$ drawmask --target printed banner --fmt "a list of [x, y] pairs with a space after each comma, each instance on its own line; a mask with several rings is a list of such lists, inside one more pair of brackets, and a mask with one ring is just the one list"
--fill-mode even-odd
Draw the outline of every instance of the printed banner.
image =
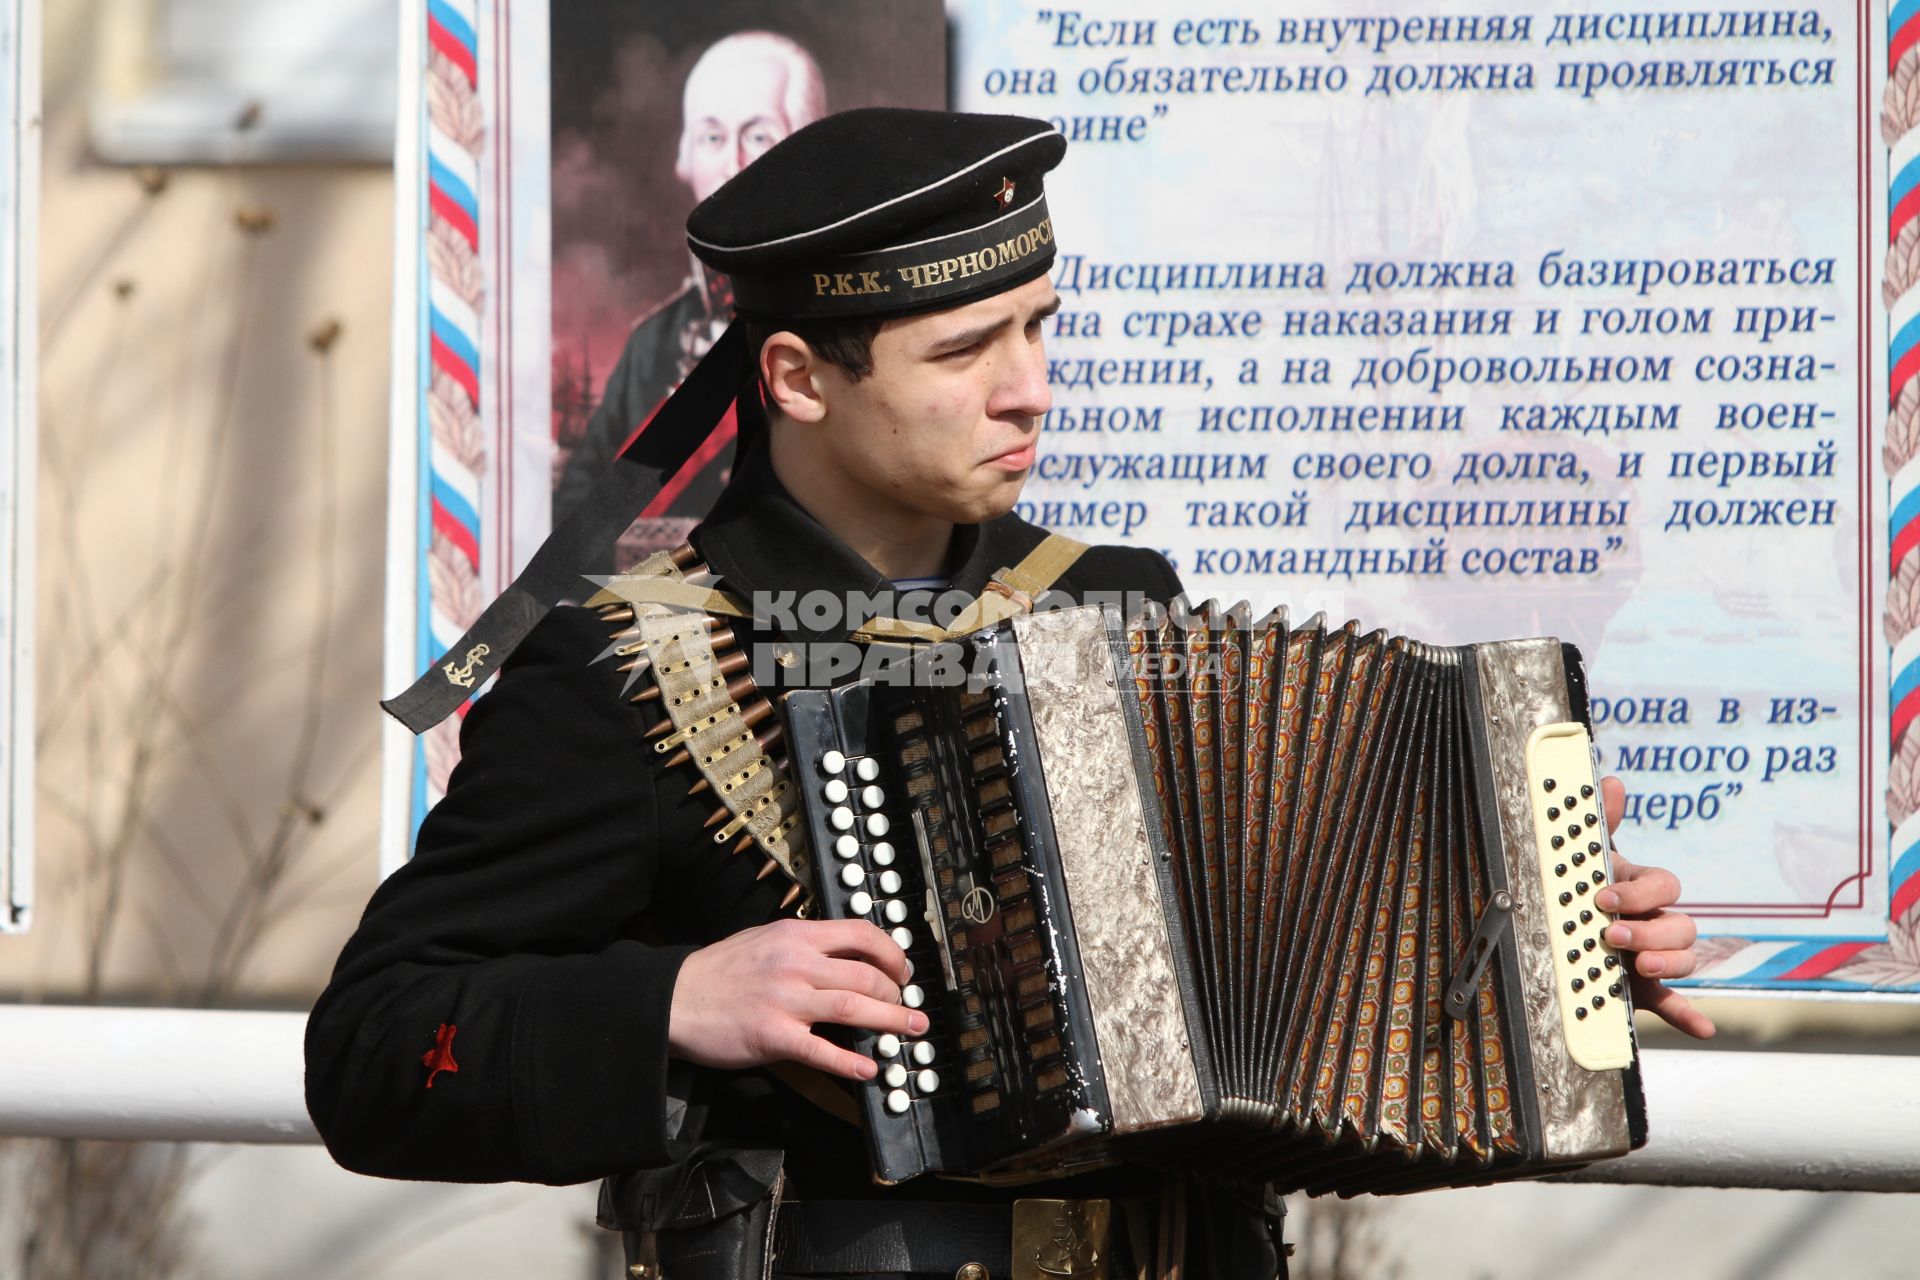
[[[1083, 540], [1140, 540], [1170, 553], [1195, 599], [1253, 597], [1446, 644], [1549, 633], [1579, 645], [1590, 665], [1596, 738], [1630, 792], [1622, 853], [1677, 870], [1704, 931], [1702, 985], [1920, 992], [1920, 735], [1908, 736], [1920, 689], [1920, 465], [1905, 473], [1920, 406], [1907, 286], [1920, 272], [1920, 178], [1900, 181], [1920, 103], [1913, 3], [1877, 13], [1839, 3], [1733, 10], [1656, 2], [1584, 11], [1489, 3], [1462, 17], [1408, 4], [1274, 4], [1218, 14], [1131, 2], [1069, 8], [1013, 3], [957, 8], [959, 106], [1052, 117], [1072, 142], [1050, 191], [1063, 257], [1055, 278], [1065, 305], [1049, 337], [1055, 400], [1023, 511]], [[1895, 251], [1887, 257], [1886, 174], [1892, 173]]]
[[[1082, 540], [1144, 542], [1170, 554], [1195, 598], [1252, 598], [1447, 643], [1551, 633], [1580, 646], [1590, 667], [1596, 739], [1630, 792], [1622, 853], [1677, 870], [1704, 931], [1702, 986], [1918, 994], [1920, 987], [1920, 422], [1920, 3], [1720, 9], [1662, 1], [1550, 13], [1508, 0], [1455, 16], [1404, 3], [1259, 3], [1221, 14], [1128, 0], [1070, 9], [1018, 0], [951, 1], [955, 107], [1050, 117], [1072, 143], [1050, 186], [1064, 308], [1048, 331], [1054, 400], [1022, 512]], [[410, 156], [420, 186], [404, 268], [420, 303], [397, 396], [393, 690], [440, 651], [545, 532], [558, 455], [580, 438], [618, 331], [618, 311], [582, 292], [556, 354], [551, 235], [531, 187], [561, 166], [546, 111], [546, 8], [431, 0], [418, 6], [419, 131]], [[450, 725], [390, 774], [387, 858], [399, 858], [452, 762]], [[562, 275], [592, 274], [578, 250]]]

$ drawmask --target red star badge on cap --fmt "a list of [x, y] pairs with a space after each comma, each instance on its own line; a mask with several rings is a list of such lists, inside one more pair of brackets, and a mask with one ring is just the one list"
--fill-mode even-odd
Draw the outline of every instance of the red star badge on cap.
[[1003, 177], [1001, 186], [993, 195], [1002, 211], [1011, 206], [1015, 191], [1015, 184], [1009, 179]]

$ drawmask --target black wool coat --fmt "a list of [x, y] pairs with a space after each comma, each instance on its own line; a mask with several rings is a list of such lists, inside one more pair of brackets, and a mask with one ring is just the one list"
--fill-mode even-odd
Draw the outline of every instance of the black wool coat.
[[[356, 1172], [396, 1178], [565, 1184], [674, 1161], [682, 1144], [669, 1137], [667, 1027], [672, 993], [683, 959], [699, 946], [778, 917], [783, 877], [755, 880], [758, 854], [731, 856], [702, 828], [713, 798], [687, 795], [697, 775], [685, 765], [668, 770], [643, 734], [659, 713], [635, 707], [616, 660], [601, 660], [611, 631], [591, 610], [561, 607], [539, 625], [467, 715], [448, 792], [422, 823], [413, 859], [378, 887], [311, 1015], [306, 1036], [308, 1109], [335, 1160]], [[796, 504], [754, 450], [692, 542], [731, 592], [889, 591], [882, 577]], [[799, 1198], [892, 1195], [1008, 1199], [1012, 1193], [923, 1179], [882, 1192], [870, 1184], [862, 1135], [760, 1072], [701, 1072], [710, 1137], [788, 1150], [788, 1194]], [[1169, 561], [1151, 549], [1092, 547], [1056, 584], [1065, 595], [1136, 592], [1165, 603], [1181, 589]], [[1046, 531], [1010, 515], [956, 531], [951, 582], [970, 596], [1039, 543]], [[1152, 1186], [1124, 1173], [1099, 1185], [1102, 1194]], [[795, 629], [777, 638], [808, 643], [845, 637]], [[763, 643], [776, 636], [749, 628], [742, 642]]]

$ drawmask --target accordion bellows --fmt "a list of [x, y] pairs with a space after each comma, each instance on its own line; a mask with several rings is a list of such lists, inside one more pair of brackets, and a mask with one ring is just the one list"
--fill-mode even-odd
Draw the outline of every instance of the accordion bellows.
[[[1084, 607], [1023, 616], [966, 640], [967, 683], [873, 680], [784, 700], [827, 915], [873, 918], [905, 945], [933, 1025], [923, 1042], [904, 1046], [854, 1033], [853, 1046], [880, 1059], [882, 1077], [861, 1091], [877, 1178], [890, 1182], [928, 1172], [1020, 1179], [1126, 1160], [1319, 1192], [1395, 1191], [1526, 1176], [1622, 1153], [1645, 1139], [1623, 967], [1599, 936], [1608, 919], [1590, 901], [1610, 870], [1577, 653], [1552, 639], [1442, 648], [1376, 632], [1212, 609], [1121, 623], [1113, 611]], [[856, 766], [863, 786], [831, 785]]]

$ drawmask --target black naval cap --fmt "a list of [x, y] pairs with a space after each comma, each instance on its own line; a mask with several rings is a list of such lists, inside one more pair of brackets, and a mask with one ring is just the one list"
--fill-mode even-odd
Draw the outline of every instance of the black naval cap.
[[698, 206], [688, 220], [688, 244], [704, 263], [732, 278], [736, 307], [742, 314], [775, 319], [877, 318], [945, 308], [1023, 284], [1049, 271], [1056, 253], [1042, 179], [1064, 156], [1066, 139], [1047, 122], [1027, 117], [870, 107], [827, 116], [782, 140]]
[[[771, 148], [697, 207], [687, 222], [690, 247], [705, 263], [732, 278], [737, 312], [771, 319], [882, 318], [953, 307], [1024, 284], [1050, 270], [1056, 251], [1041, 180], [1064, 156], [1065, 138], [1045, 121], [1021, 117], [879, 108], [845, 112], [814, 122]], [[726, 331], [468, 631], [406, 690], [381, 705], [416, 734], [449, 716], [500, 667], [555, 603], [582, 587], [584, 567], [596, 562], [702, 445], [732, 407], [743, 447], [764, 429], [753, 352], [737, 322]]]

